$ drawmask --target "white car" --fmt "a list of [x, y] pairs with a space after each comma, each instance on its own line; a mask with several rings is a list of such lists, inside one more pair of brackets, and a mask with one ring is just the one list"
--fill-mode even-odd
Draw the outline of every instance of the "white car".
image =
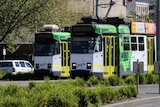
[[16, 75], [18, 73], [27, 73], [35, 70], [34, 69], [34, 68], [30, 62], [25, 60], [0, 60], [0, 71], [8, 71], [8, 73], [10, 73], [12, 75]]

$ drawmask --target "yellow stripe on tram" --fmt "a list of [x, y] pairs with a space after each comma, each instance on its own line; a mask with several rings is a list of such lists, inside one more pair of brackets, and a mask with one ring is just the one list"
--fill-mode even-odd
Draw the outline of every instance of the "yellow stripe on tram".
[[93, 64], [93, 67], [103, 67], [103, 64]]
[[55, 68], [61, 68], [61, 64], [52, 64], [52, 67]]

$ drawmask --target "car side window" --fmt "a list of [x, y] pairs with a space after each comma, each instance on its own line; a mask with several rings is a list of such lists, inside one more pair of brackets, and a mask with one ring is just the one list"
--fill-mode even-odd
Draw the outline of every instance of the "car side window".
[[26, 66], [32, 68], [32, 66], [29, 62], [25, 62]]
[[20, 66], [18, 62], [15, 62], [15, 66], [17, 67], [21, 67]]
[[25, 67], [25, 63], [24, 62], [20, 62], [21, 67]]
[[0, 62], [0, 67], [12, 67], [12, 62]]

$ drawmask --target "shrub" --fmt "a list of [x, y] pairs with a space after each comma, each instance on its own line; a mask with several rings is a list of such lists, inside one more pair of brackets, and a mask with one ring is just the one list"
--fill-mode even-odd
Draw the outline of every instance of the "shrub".
[[139, 74], [139, 84], [143, 84], [141, 85], [146, 84], [146, 79], [144, 74]]
[[104, 105], [106, 103], [111, 103], [113, 100], [113, 96], [112, 98], [113, 94], [113, 90], [108, 87], [102, 86], [101, 86], [96, 90], [98, 90], [98, 94], [100, 97], [101, 101]]
[[80, 86], [84, 87], [85, 85], [85, 83], [83, 79], [79, 77], [76, 77], [75, 82], [74, 80], [73, 85]]
[[132, 96], [130, 88], [129, 90], [128, 87], [123, 87], [119, 89], [119, 93], [120, 93], [122, 99], [130, 98]]
[[75, 88], [73, 94], [74, 92], [74, 94], [78, 99], [78, 107], [87, 107], [88, 105], [86, 94], [86, 90], [83, 88]]
[[135, 76], [129, 76], [125, 79], [125, 83], [128, 84], [136, 84], [136, 80]]
[[123, 79], [118, 77], [117, 75], [113, 75], [115, 76], [110, 76], [108, 79], [111, 86], [113, 86], [124, 85], [125, 83]]
[[110, 84], [108, 79], [104, 80], [102, 80], [102, 85], [107, 86], [111, 85]]
[[97, 77], [93, 76], [89, 78], [86, 83], [88, 86], [95, 86], [101, 83], [100, 82], [100, 81]]
[[67, 90], [52, 90], [49, 95], [47, 103], [47, 107], [79, 107], [77, 106], [78, 102], [77, 97], [73, 95], [73, 94], [67, 87]]
[[20, 99], [19, 99], [15, 97], [14, 98], [8, 95], [6, 96], [5, 96], [2, 102], [1, 106], [4, 107], [17, 107], [21, 105]]
[[133, 85], [129, 85], [128, 88], [129, 89], [131, 90], [131, 96], [133, 97], [137, 97], [138, 92], [137, 91], [136, 87]]
[[87, 97], [89, 106], [93, 106], [94, 105], [96, 107], [100, 106], [101, 102], [100, 95], [99, 97], [98, 91], [94, 90], [88, 90], [87, 93]]
[[4, 76], [8, 74], [8, 72], [6, 71], [0, 71], [0, 79], [3, 79]]
[[147, 75], [146, 73], [146, 78], [147, 82], [145, 83], [150, 84], [154, 84], [158, 83], [158, 78], [159, 78], [157, 74], [152, 73], [148, 73]]
[[28, 86], [30, 89], [36, 86], [36, 82], [32, 81], [30, 81], [29, 84], [29, 86]]
[[11, 84], [5, 88], [4, 91], [4, 95], [16, 96], [19, 92], [21, 88], [14, 84]]

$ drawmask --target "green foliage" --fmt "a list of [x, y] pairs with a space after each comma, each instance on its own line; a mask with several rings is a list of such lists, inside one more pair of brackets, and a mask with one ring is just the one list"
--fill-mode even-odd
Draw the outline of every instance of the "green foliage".
[[133, 85], [129, 85], [128, 88], [131, 92], [131, 96], [129, 97], [137, 97], [138, 92], [137, 91], [136, 87]]
[[95, 86], [101, 83], [100, 82], [100, 81], [97, 77], [93, 76], [89, 78], [86, 83], [88, 86]]
[[118, 77], [117, 75], [113, 75], [115, 76], [110, 76], [108, 79], [111, 86], [113, 86], [124, 85], [125, 83], [123, 79]]
[[131, 95], [131, 90], [128, 89], [128, 87], [124, 87], [119, 89], [119, 93], [121, 94], [121, 98], [123, 99], [130, 98], [132, 94]]
[[158, 78], [159, 78], [157, 74], [151, 73], [146, 74], [146, 78], [145, 76], [147, 82], [145, 83], [150, 84], [154, 84], [158, 83]]
[[75, 82], [74, 80], [73, 85], [80, 86], [84, 87], [85, 85], [85, 83], [83, 79], [79, 77], [76, 77]]
[[4, 76], [8, 74], [8, 72], [6, 71], [0, 71], [0, 79], [3, 79]]
[[132, 85], [136, 84], [136, 79], [134, 75], [130, 76], [128, 76], [125, 80], [126, 84], [134, 84]]
[[78, 107], [87, 107], [88, 105], [87, 97], [86, 94], [86, 90], [83, 88], [78, 88], [78, 87], [74, 89], [74, 92], [73, 92], [76, 97], [78, 97]]
[[139, 74], [139, 84], [145, 84], [146, 83], [146, 79], [144, 74]]
[[109, 86], [110, 84], [108, 79], [106, 79], [101, 82], [104, 86]]
[[36, 82], [32, 81], [30, 81], [29, 84], [29, 86], [28, 86], [30, 89], [36, 86]]
[[89, 105], [89, 106], [93, 105], [92, 106], [94, 105], [96, 107], [101, 106], [98, 104], [101, 104], [101, 100], [97, 90], [91, 91], [93, 90], [88, 90], [87, 93], [87, 97]]
[[4, 91], [4, 95], [17, 96], [15, 95], [20, 94], [18, 92], [20, 91], [20, 87], [16, 86], [18, 85], [12, 84], [8, 86], [7, 86]]
[[29, 37], [29, 35], [33, 35], [35, 31], [41, 29], [44, 24], [56, 24], [61, 28], [63, 28], [65, 26], [69, 26], [75, 24], [80, 18], [83, 14], [89, 13], [90, 12], [86, 11], [88, 9], [83, 9], [79, 10], [79, 13], [76, 13], [69, 9], [68, 6], [68, 0], [8, 0], [7, 2], [2, 0], [0, 2], [0, 28], [0, 42], [4, 41], [7, 45], [7, 50], [11, 52], [12, 53], [16, 51], [19, 47], [19, 45], [17, 45], [17, 42], [24, 42], [27, 40], [29, 41], [28, 37], [29, 39], [33, 38], [34, 37]]
[[98, 107], [106, 103], [112, 103], [120, 100], [125, 98], [129, 98], [137, 96], [136, 89], [134, 86], [121, 86], [121, 88], [115, 88], [117, 87], [109, 88], [102, 84], [92, 87], [83, 87], [86, 85], [80, 85], [84, 83], [84, 80], [77, 78], [77, 80], [61, 81], [52, 83], [48, 80], [45, 80], [45, 82], [41, 84], [37, 84], [33, 81], [30, 82], [29, 87], [19, 87], [16, 85], [12, 84], [6, 87], [0, 87], [0, 106], [3, 107], [53, 107]]
[[113, 100], [113, 95], [112, 97], [113, 91], [111, 88], [105, 86], [101, 86], [96, 90], [98, 90], [98, 94], [100, 97], [103, 104], [107, 103], [111, 103]]
[[73, 87], [72, 86], [68, 87], [60, 86], [62, 87], [57, 88], [57, 86], [53, 91], [53, 88], [50, 92], [49, 97], [47, 102], [47, 106], [52, 107], [77, 107], [76, 105], [78, 104], [77, 100], [78, 102], [76, 95], [75, 97], [71, 89], [69, 92], [70, 87], [72, 89]]

